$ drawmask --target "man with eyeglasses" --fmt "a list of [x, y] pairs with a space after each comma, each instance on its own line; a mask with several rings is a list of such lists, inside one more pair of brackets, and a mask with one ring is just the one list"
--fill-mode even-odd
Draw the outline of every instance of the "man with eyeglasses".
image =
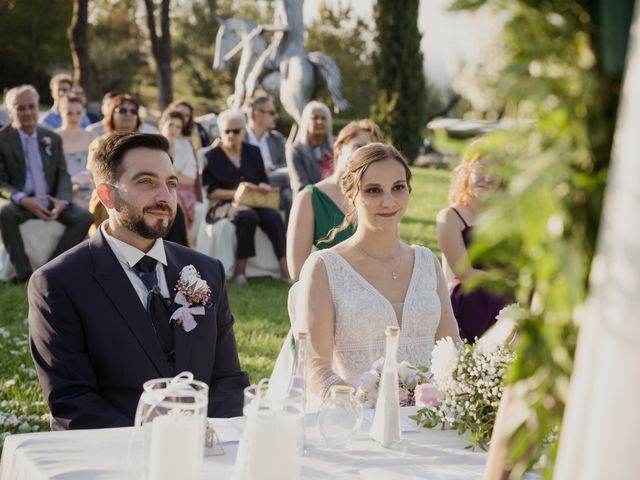
[[[72, 78], [66, 74], [57, 74], [50, 79], [50, 90], [54, 103], [50, 110], [48, 111], [40, 118], [39, 123], [46, 128], [55, 129], [60, 128], [62, 124], [62, 119], [59, 110], [59, 103], [60, 99], [71, 91], [73, 84]], [[81, 127], [85, 128], [91, 124], [91, 121], [86, 112], [81, 122]]]
[[248, 118], [247, 139], [250, 144], [257, 146], [260, 150], [270, 186], [280, 188], [281, 209], [285, 212], [285, 225], [287, 225], [292, 202], [292, 195], [288, 171], [286, 165], [285, 137], [275, 129], [277, 112], [271, 99], [267, 96], [257, 96], [248, 103]]

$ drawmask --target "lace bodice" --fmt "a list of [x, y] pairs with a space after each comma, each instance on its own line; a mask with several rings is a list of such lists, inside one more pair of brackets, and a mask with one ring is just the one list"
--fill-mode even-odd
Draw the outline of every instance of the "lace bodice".
[[[339, 254], [332, 250], [323, 250], [312, 254], [321, 257], [326, 269], [335, 315], [333, 357], [331, 361], [331, 371], [356, 388], [362, 374], [371, 369], [373, 363], [384, 355], [386, 326], [399, 324], [392, 304], [368, 282]], [[427, 248], [414, 246], [414, 267], [405, 298], [400, 325], [401, 329], [398, 354], [398, 362], [406, 360], [415, 366], [428, 366], [441, 314], [441, 303], [437, 290], [439, 265], [433, 253]], [[326, 377], [324, 382], [331, 381]]]

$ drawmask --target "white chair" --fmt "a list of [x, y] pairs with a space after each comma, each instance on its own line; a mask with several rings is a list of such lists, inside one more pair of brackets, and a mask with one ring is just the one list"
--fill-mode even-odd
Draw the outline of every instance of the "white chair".
[[[23, 241], [26, 254], [34, 271], [48, 261], [65, 230], [65, 226], [56, 221], [48, 222], [38, 219], [27, 220], [27, 221], [20, 225], [20, 231]], [[15, 270], [10, 261], [9, 255], [4, 245], [0, 241], [0, 280], [4, 281], [8, 281], [15, 277]]]
[[[222, 262], [227, 278], [233, 277], [237, 242], [235, 225], [229, 219], [221, 219], [212, 224], [201, 221], [195, 241], [195, 249], [202, 253], [218, 259]], [[275, 255], [271, 242], [261, 229], [257, 227], [255, 235], [255, 245], [256, 255], [248, 259], [245, 273], [247, 277], [269, 276], [276, 279], [281, 277], [279, 262]]]

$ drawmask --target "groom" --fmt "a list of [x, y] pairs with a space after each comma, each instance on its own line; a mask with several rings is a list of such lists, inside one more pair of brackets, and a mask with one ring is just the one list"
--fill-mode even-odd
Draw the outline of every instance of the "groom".
[[[52, 414], [52, 430], [132, 426], [144, 381], [159, 377], [170, 377], [187, 370], [209, 386], [208, 416], [223, 417], [242, 415], [243, 387], [248, 386], [248, 377], [240, 368], [225, 282], [224, 269], [219, 261], [162, 239], [175, 218], [178, 181], [168, 151], [168, 141], [160, 135], [116, 133], [104, 140], [95, 153], [91, 169], [99, 198], [109, 212], [109, 218], [90, 239], [53, 260], [34, 273], [29, 284], [29, 330], [31, 350], [40, 382]], [[197, 271], [204, 282], [199, 282], [200, 300], [186, 293], [193, 312], [176, 320], [176, 290], [182, 269]]]

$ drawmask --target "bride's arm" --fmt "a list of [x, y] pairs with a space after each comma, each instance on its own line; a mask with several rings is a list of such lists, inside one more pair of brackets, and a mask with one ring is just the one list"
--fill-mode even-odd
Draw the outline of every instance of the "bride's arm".
[[450, 297], [447, 289], [447, 285], [443, 270], [438, 260], [434, 254], [433, 257], [437, 279], [437, 293], [440, 301], [441, 309], [441, 315], [439, 324], [436, 333], [436, 340], [449, 336], [456, 342], [461, 341], [459, 334], [459, 330], [457, 322], [453, 313]]
[[304, 327], [309, 333], [308, 360], [308, 386], [323, 399], [332, 384], [346, 384], [332, 369], [335, 315], [326, 269], [323, 262], [319, 256], [313, 255], [307, 260], [301, 273], [300, 290], [296, 303], [296, 317], [302, 320]]

